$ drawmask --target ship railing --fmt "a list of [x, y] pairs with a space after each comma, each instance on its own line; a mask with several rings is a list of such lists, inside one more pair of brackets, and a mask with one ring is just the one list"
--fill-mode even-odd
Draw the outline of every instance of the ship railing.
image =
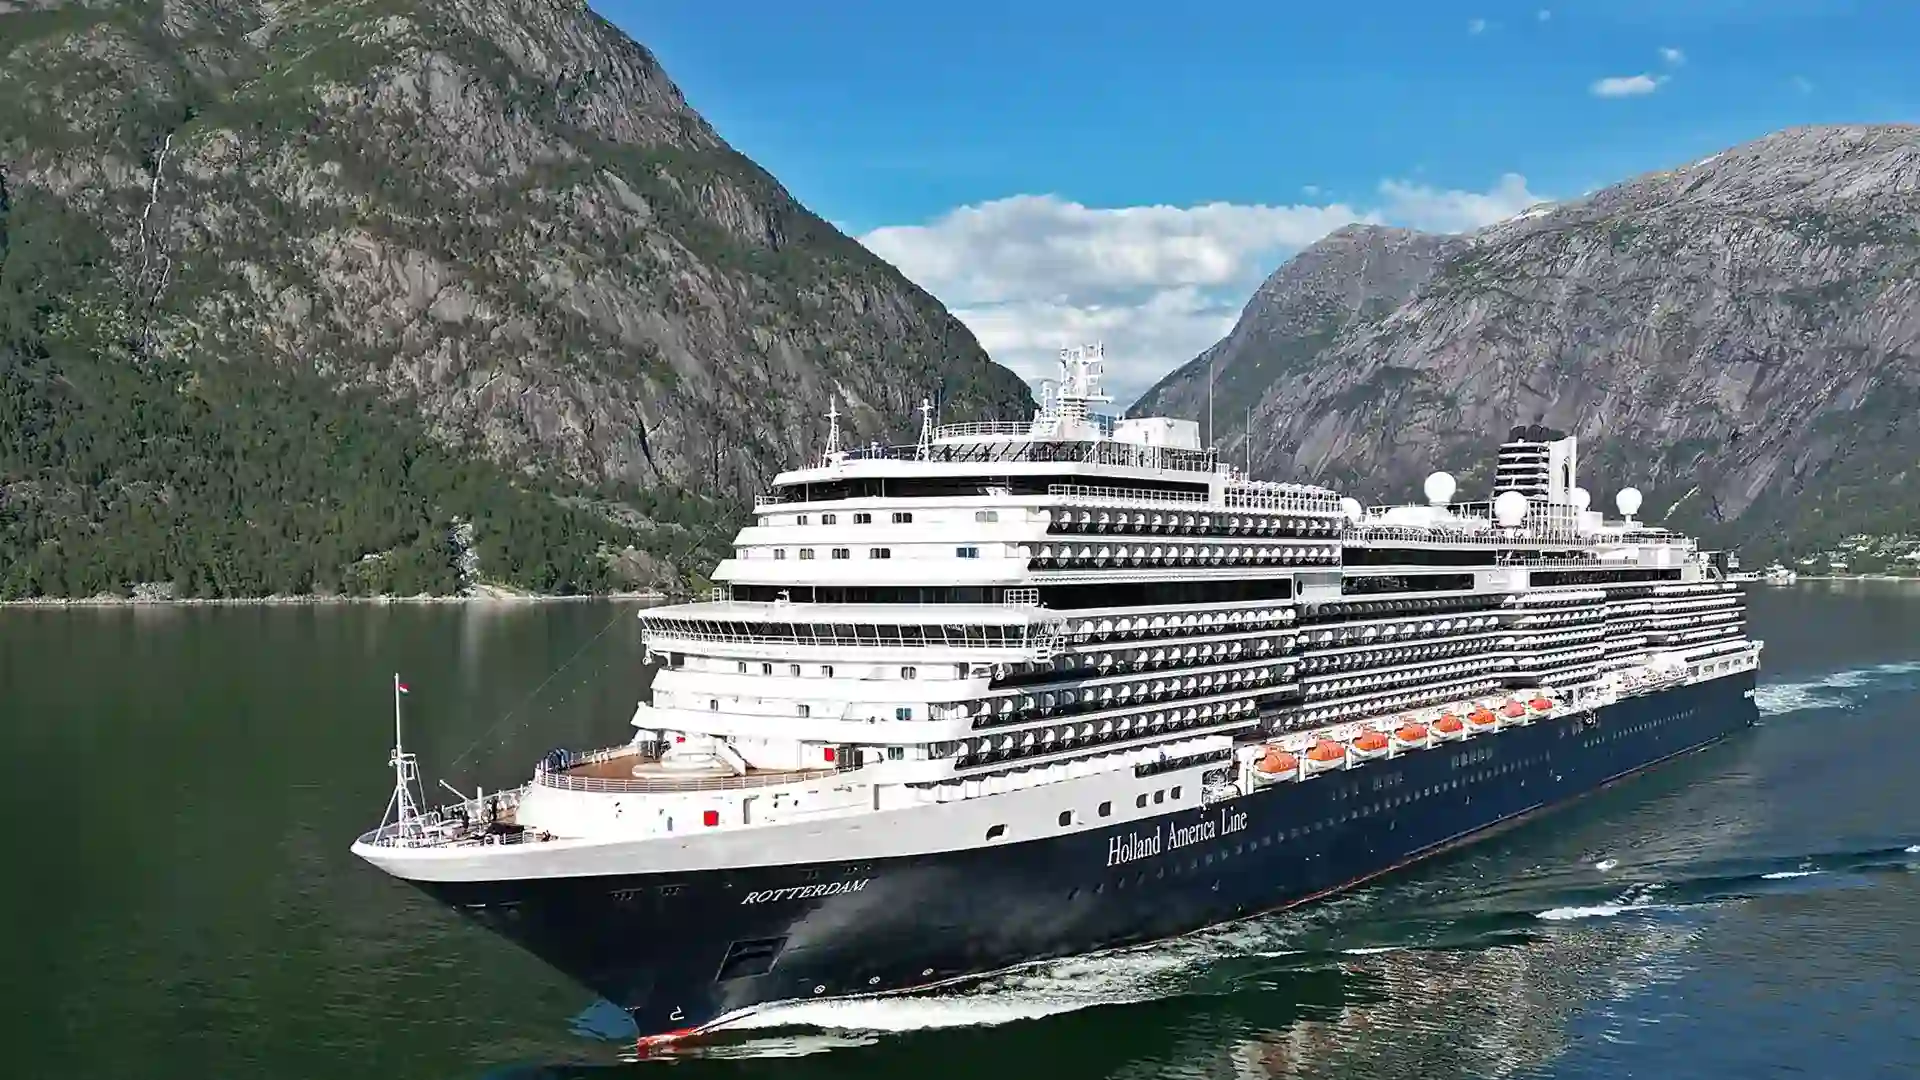
[[1039, 644], [1039, 630], [1023, 637], [1020, 625], [991, 627], [1007, 633], [991, 640], [984, 632], [987, 627], [935, 624], [917, 627], [923, 632], [911, 635], [900, 633], [898, 627], [861, 624], [844, 633], [840, 624], [804, 624], [811, 632], [788, 635], [747, 632], [734, 629], [704, 629], [678, 622], [650, 625], [644, 630], [648, 648], [663, 652], [676, 642], [731, 645], [772, 646], [786, 648], [950, 648], [990, 654], [1025, 656]]
[[534, 782], [540, 786], [577, 792], [628, 794], [637, 793], [679, 793], [742, 790], [821, 780], [837, 775], [840, 769], [802, 770], [717, 777], [642, 777], [622, 778], [584, 777], [548, 770], [544, 766], [537, 769]]
[[984, 464], [1011, 462], [1077, 463], [1181, 472], [1215, 473], [1218, 463], [1213, 450], [1193, 450], [1101, 439], [1057, 439], [1043, 433], [1021, 437], [933, 443], [925, 448], [918, 444], [891, 446], [875, 443], [836, 453], [828, 465], [853, 463], [864, 460], [911, 460], [937, 463]]
[[1035, 434], [1051, 425], [1038, 425], [1033, 421], [985, 421], [977, 422], [943, 424], [936, 427], [932, 435], [935, 440], [954, 438], [970, 438], [988, 436], [1000, 436], [1015, 437]]

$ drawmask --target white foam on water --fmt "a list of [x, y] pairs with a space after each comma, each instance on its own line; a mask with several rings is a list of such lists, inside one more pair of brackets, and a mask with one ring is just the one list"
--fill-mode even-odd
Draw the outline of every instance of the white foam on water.
[[1625, 913], [1658, 909], [1659, 905], [1647, 904], [1604, 904], [1606, 905], [1576, 906], [1556, 908], [1536, 914], [1536, 918], [1549, 921], [1568, 921], [1591, 918], [1611, 918]]
[[716, 1025], [718, 1031], [738, 1031], [801, 1027], [823, 1030], [894, 1033], [945, 1028], [993, 1026], [1053, 1016], [1092, 1007], [1160, 999], [1180, 991], [1189, 975], [1225, 958], [1277, 958], [1297, 954], [1300, 950], [1280, 948], [1288, 929], [1270, 920], [1234, 924], [1152, 945], [1045, 962], [994, 975], [944, 991], [777, 1003]]
[[1592, 866], [1596, 871], [1605, 872], [1612, 870], [1618, 866], [1618, 859], [1608, 858], [1597, 862]]
[[1904, 849], [1904, 853], [1911, 854], [1920, 854], [1920, 844], [1918, 844], [1909, 846]]
[[1407, 946], [1378, 946], [1374, 947], [1365, 947], [1349, 948], [1341, 950], [1344, 955], [1370, 955], [1393, 952], [1404, 951]]
[[1797, 870], [1795, 871], [1783, 871], [1767, 873], [1760, 876], [1765, 880], [1784, 880], [1819, 875], [1825, 871], [1813, 870]]
[[1871, 691], [1882, 682], [1920, 673], [1920, 661], [1901, 661], [1868, 666], [1831, 673], [1816, 679], [1762, 685], [1756, 689], [1755, 700], [1761, 714], [1771, 716], [1819, 709], [1850, 708], [1857, 703], [1856, 698], [1845, 691]]

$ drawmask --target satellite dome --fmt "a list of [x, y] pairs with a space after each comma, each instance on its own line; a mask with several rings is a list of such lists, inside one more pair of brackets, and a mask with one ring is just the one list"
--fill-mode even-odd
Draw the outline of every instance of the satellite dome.
[[1449, 503], [1456, 491], [1455, 479], [1448, 473], [1443, 471], [1436, 471], [1428, 476], [1424, 483], [1424, 492], [1431, 505], [1445, 505]]
[[1347, 497], [1342, 499], [1340, 504], [1343, 512], [1350, 522], [1354, 524], [1359, 524], [1363, 517], [1363, 507], [1357, 499], [1351, 497]]
[[1632, 518], [1642, 506], [1642, 494], [1637, 488], [1627, 487], [1620, 490], [1616, 496], [1616, 506], [1623, 517]]
[[1516, 491], [1502, 492], [1494, 501], [1493, 506], [1496, 519], [1502, 526], [1516, 527], [1523, 521], [1529, 510], [1527, 497]]
[[1572, 504], [1576, 510], [1583, 511], [1587, 510], [1591, 504], [1591, 493], [1581, 487], [1574, 487], [1571, 492]]

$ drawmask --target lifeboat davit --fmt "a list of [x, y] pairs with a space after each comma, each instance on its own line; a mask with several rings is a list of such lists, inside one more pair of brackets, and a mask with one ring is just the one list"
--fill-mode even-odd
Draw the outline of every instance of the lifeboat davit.
[[1509, 701], [1501, 708], [1501, 714], [1508, 718], [1520, 718], [1526, 715], [1526, 706], [1517, 701]]
[[1318, 771], [1343, 765], [1347, 754], [1347, 749], [1342, 743], [1322, 738], [1307, 754], [1307, 770]]
[[1464, 722], [1457, 716], [1449, 713], [1442, 716], [1433, 726], [1433, 730], [1436, 737], [1443, 740], [1456, 740], [1464, 736]]
[[1497, 725], [1497, 718], [1492, 712], [1483, 707], [1475, 709], [1468, 717], [1468, 722], [1476, 728], [1490, 728]]
[[1530, 706], [1534, 711], [1544, 713], [1550, 711], [1554, 706], [1554, 702], [1547, 698], [1543, 697], [1536, 697], [1529, 702]]
[[1298, 773], [1299, 767], [1298, 759], [1276, 747], [1269, 746], [1264, 754], [1255, 765], [1256, 771], [1271, 778], [1285, 778]]
[[1352, 750], [1356, 757], [1372, 758], [1384, 755], [1389, 750], [1389, 739], [1379, 731], [1371, 730], [1365, 732], [1353, 741]]

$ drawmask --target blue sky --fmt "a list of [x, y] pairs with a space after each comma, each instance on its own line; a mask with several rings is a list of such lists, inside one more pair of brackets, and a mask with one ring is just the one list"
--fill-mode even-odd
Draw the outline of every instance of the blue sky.
[[1053, 349], [1081, 338], [1106, 337], [1115, 395], [1123, 401], [1218, 338], [1261, 278], [1300, 247], [1345, 222], [1365, 218], [1446, 231], [1466, 229], [1647, 171], [1680, 164], [1790, 124], [1920, 121], [1920, 5], [1897, 1], [1652, 0], [1564, 3], [1140, 3], [1133, 0], [976, 0], [972, 2], [598, 0], [596, 9], [655, 51], [689, 100], [731, 144], [766, 167], [808, 206], [868, 243], [965, 318], [995, 358], [1029, 376], [1045, 373]]

